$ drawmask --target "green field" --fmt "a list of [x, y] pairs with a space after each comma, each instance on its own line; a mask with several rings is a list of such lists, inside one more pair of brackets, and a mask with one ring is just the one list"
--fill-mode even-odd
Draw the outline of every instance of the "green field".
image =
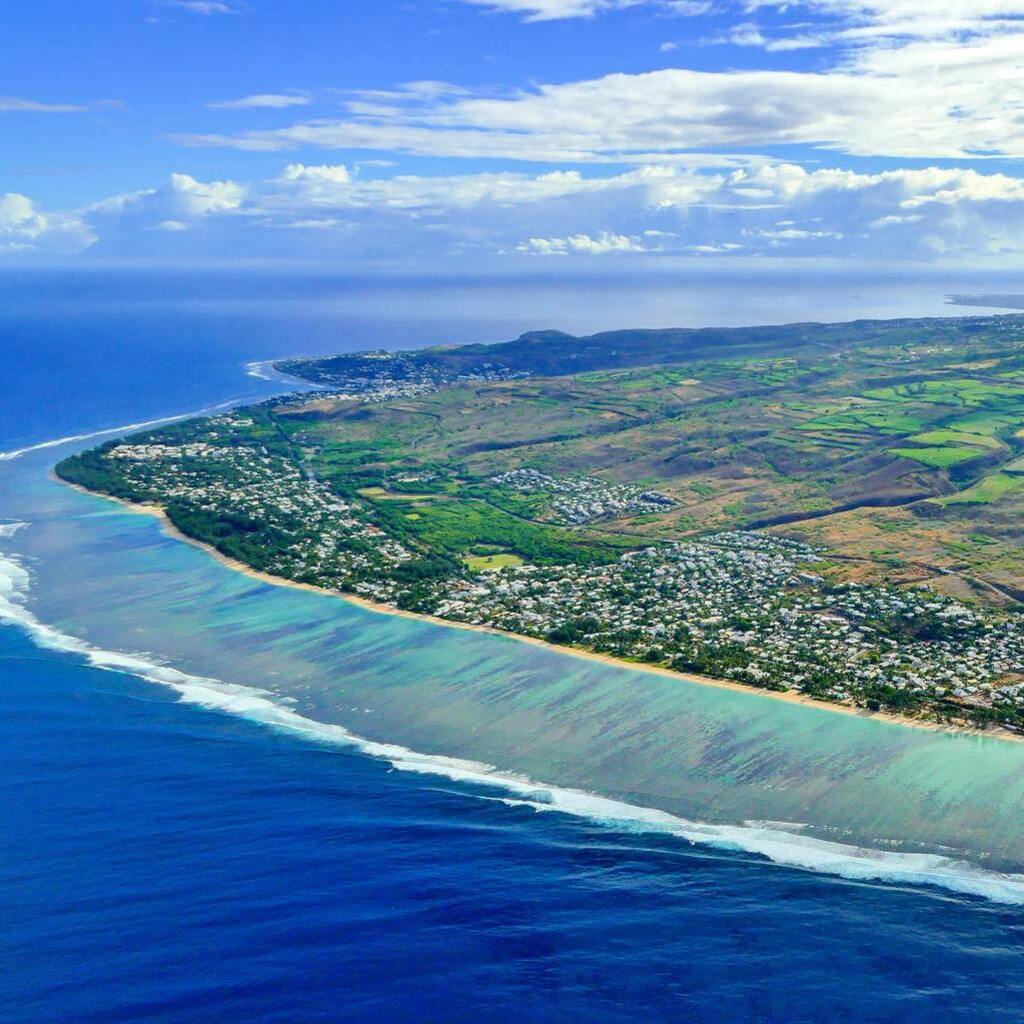
[[940, 469], [950, 468], [979, 457], [980, 453], [977, 448], [944, 446], [940, 447], [902, 448], [889, 448], [888, 453], [903, 458], [911, 459], [927, 466]]
[[464, 556], [463, 560], [469, 569], [474, 572], [489, 571], [509, 567], [520, 566], [524, 564], [523, 559], [515, 554], [507, 553], [497, 553], [488, 555], [474, 555]]
[[921, 429], [922, 420], [908, 413], [893, 412], [889, 409], [875, 409], [865, 408], [854, 411], [841, 412], [817, 417], [800, 425], [800, 430], [820, 432], [856, 433], [875, 432], [882, 435], [900, 435]]
[[1001, 413], [972, 413], [958, 418], [954, 421], [957, 429], [971, 433], [992, 436], [1007, 434], [1012, 434], [1024, 421], [1024, 410]]
[[[1024, 364], [1024, 345], [1001, 318], [976, 326], [967, 321], [911, 321], [884, 327], [871, 324], [732, 332], [623, 332], [570, 342], [555, 334], [486, 349], [490, 362], [502, 354], [535, 374], [532, 379], [450, 388], [412, 400], [355, 409], [350, 401], [315, 418], [280, 416], [283, 432], [309, 445], [318, 477], [345, 491], [358, 483], [388, 524], [411, 544], [465, 561], [506, 553], [531, 562], [565, 558], [565, 544], [591, 559], [649, 540], [780, 522], [816, 521], [825, 531], [831, 508], [911, 506], [931, 495], [943, 518], [896, 525], [919, 546], [923, 561], [955, 535], [975, 532], [988, 505], [1002, 511], [1024, 497], [1005, 483], [1023, 464], [1024, 388], [1017, 375]], [[617, 483], [643, 482], [674, 497], [675, 511], [623, 520], [615, 537], [593, 530], [558, 530], [551, 492], [518, 493], [489, 484], [492, 477], [525, 466], [553, 476], [596, 475]], [[828, 539], [856, 555], [881, 548], [838, 520]], [[431, 351], [430, 357], [461, 365], [485, 349]], [[996, 564], [996, 553], [972, 559], [979, 567]], [[567, 376], [544, 375], [545, 367], [571, 368]], [[765, 351], [736, 355], [732, 342]], [[705, 338], [729, 355], [722, 359], [702, 343]], [[480, 552], [480, 544], [501, 544], [501, 552]], [[358, 364], [358, 357], [339, 357], [342, 368]], [[822, 356], [831, 347], [842, 359]]]
[[989, 449], [998, 449], [1001, 444], [990, 435], [968, 433], [951, 429], [936, 429], [909, 437], [908, 441], [923, 445], [958, 446], [973, 446]]
[[[464, 559], [515, 557], [518, 563], [552, 564], [570, 562], [589, 564], [613, 561], [630, 544], [618, 538], [605, 538], [595, 534], [573, 533], [557, 527], [521, 519], [484, 501], [473, 498], [451, 498], [430, 502], [403, 502], [392, 494], [383, 499], [374, 499], [379, 518], [391, 534], [412, 545], [439, 555]], [[494, 548], [495, 552], [482, 555], [475, 553], [482, 546]]]
[[1019, 404], [1024, 403], [1024, 387], [1012, 384], [994, 384], [970, 378], [929, 380], [874, 389], [865, 392], [865, 396], [876, 400], [896, 403], [913, 402], [970, 407], [988, 407], [999, 406], [1009, 402]]
[[1024, 477], [1003, 472], [986, 477], [973, 486], [954, 495], [940, 500], [943, 505], [969, 504], [986, 504], [997, 501], [1011, 492], [1016, 490], [1024, 485]]

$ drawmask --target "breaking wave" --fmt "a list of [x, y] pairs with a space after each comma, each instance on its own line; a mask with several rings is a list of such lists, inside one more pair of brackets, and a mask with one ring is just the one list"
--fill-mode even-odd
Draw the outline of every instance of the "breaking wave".
[[330, 390], [328, 385], [308, 381], [303, 378], [287, 373], [276, 368], [276, 363], [282, 360], [279, 358], [275, 359], [254, 361], [245, 364], [246, 375], [260, 380], [279, 383], [286, 383], [308, 391]]
[[268, 381], [275, 381], [285, 379], [283, 375], [274, 370], [274, 366], [275, 360], [262, 360], [249, 362], [245, 366], [245, 371], [248, 376], [261, 380]]
[[[856, 880], [934, 887], [1008, 904], [1024, 905], [1024, 874], [997, 873], [939, 854], [885, 852], [798, 835], [801, 826], [778, 822], [748, 822], [736, 826], [691, 821], [666, 812], [606, 798], [583, 790], [549, 785], [475, 761], [416, 752], [403, 746], [364, 739], [341, 726], [312, 720], [277, 702], [269, 691], [186, 673], [141, 654], [129, 654], [100, 649], [39, 620], [25, 602], [31, 576], [16, 556], [0, 552], [0, 622], [22, 628], [42, 647], [78, 656], [95, 668], [125, 673], [173, 689], [183, 702], [241, 717], [322, 744], [349, 748], [389, 763], [396, 770], [443, 777], [459, 783], [501, 791], [498, 800], [511, 807], [528, 808], [538, 813], [555, 812], [589, 820], [625, 832], [670, 835], [693, 844], [761, 856], [777, 864]], [[25, 523], [0, 524], [0, 539], [11, 538]]]
[[68, 444], [95, 439], [109, 435], [118, 435], [175, 422], [190, 417], [199, 416], [233, 406], [249, 399], [236, 398], [197, 410], [190, 411], [150, 420], [126, 424], [103, 429], [88, 433], [73, 435], [46, 441], [5, 452], [0, 452], [0, 462], [13, 460], [36, 451], [60, 447]]
[[6, 452], [0, 452], [0, 461], [9, 461], [30, 453], [36, 451], [59, 447], [71, 443], [93, 439], [109, 434], [143, 429], [172, 422], [188, 414], [183, 414], [179, 416], [174, 416], [124, 425], [90, 433], [74, 435], [42, 442]]

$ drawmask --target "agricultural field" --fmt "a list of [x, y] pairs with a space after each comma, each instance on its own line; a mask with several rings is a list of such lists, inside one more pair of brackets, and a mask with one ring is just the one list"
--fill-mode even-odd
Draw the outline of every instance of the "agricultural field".
[[[453, 381], [415, 399], [368, 406], [345, 400], [280, 410], [280, 429], [310, 451], [314, 472], [344, 489], [356, 486], [408, 535], [462, 559], [475, 572], [493, 567], [467, 550], [500, 539], [506, 553], [531, 561], [566, 531], [591, 552], [716, 530], [759, 529], [827, 541], [839, 554], [864, 561], [837, 569], [858, 577], [932, 581], [943, 590], [964, 590], [958, 572], [1024, 589], [1024, 573], [1015, 566], [1021, 548], [1010, 527], [1024, 500], [1016, 485], [1024, 458], [1024, 324], [1016, 317], [777, 328], [777, 338], [739, 332], [740, 357], [724, 338], [724, 358], [709, 358], [710, 332], [678, 342], [679, 332], [633, 332], [607, 360], [615, 365], [541, 376], [535, 370], [583, 359], [566, 335], [533, 335], [503, 348], [518, 379]], [[670, 499], [664, 507], [574, 525], [551, 493], [496, 486], [494, 479], [525, 470], [558, 479], [655, 490]], [[913, 534], [912, 558], [891, 542], [896, 531]], [[458, 365], [469, 348], [425, 352]], [[312, 368], [290, 367], [322, 381], [328, 364], [321, 360]], [[999, 552], [964, 539], [989, 531]], [[589, 360], [600, 360], [587, 339], [581, 339]], [[533, 537], [527, 524], [554, 533]], [[444, 496], [444, 502], [427, 501], [424, 491]], [[643, 362], [644, 348], [658, 361]], [[504, 347], [487, 348], [490, 359]]]

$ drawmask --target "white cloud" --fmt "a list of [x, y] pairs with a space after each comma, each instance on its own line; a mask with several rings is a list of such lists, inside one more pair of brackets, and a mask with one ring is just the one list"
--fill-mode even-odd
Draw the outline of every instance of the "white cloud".
[[462, 2], [487, 8], [491, 11], [525, 15], [527, 21], [537, 22], [594, 16], [606, 12], [644, 5], [651, 5], [663, 12], [680, 16], [694, 16], [710, 12], [716, 5], [710, 0], [462, 0]]
[[88, 109], [86, 105], [65, 103], [50, 103], [9, 96], [0, 98], [0, 112], [37, 112], [56, 113], [81, 112]]
[[239, 110], [260, 109], [284, 109], [296, 106], [304, 106], [310, 103], [309, 97], [303, 94], [293, 93], [268, 93], [266, 94], [255, 94], [236, 99], [210, 102], [207, 106], [213, 109]]
[[[761, 48], [769, 52], [782, 52], [818, 48], [829, 44], [829, 35], [823, 32], [792, 35], [786, 33], [765, 35], [760, 26], [756, 22], [745, 21], [733, 25], [723, 32], [701, 41], [702, 45], [726, 45]], [[670, 48], [677, 48], [670, 43]]]
[[239, 209], [246, 192], [245, 188], [231, 181], [203, 183], [186, 174], [175, 173], [169, 176], [166, 183], [156, 188], [116, 195], [87, 207], [84, 214], [96, 228], [99, 235], [112, 231], [122, 234], [146, 230], [185, 231], [209, 215], [216, 214], [227, 215]]
[[95, 237], [84, 221], [77, 214], [45, 213], [40, 211], [29, 197], [15, 193], [0, 194], [0, 254], [64, 254], [77, 252], [88, 247], [95, 241]]
[[191, 13], [207, 16], [221, 14], [233, 14], [238, 13], [238, 9], [231, 3], [225, 2], [225, 0], [157, 0], [160, 6], [182, 9]]
[[[650, 7], [662, 12], [685, 16], [696, 16], [735, 9], [740, 16], [754, 14], [764, 8], [790, 13], [802, 11], [835, 20], [837, 29], [846, 26], [863, 30], [848, 37], [932, 37], [967, 31], [982, 31], [1024, 14], [1024, 2], [1020, 0], [928, 0], [927, 5], [920, 0], [719, 0], [554, 0], [461, 0], [466, 3], [487, 8], [492, 11], [524, 15], [529, 22], [588, 17], [633, 7]], [[822, 29], [830, 35], [830, 26], [826, 25]]]
[[637, 238], [605, 232], [601, 232], [595, 237], [583, 233], [561, 238], [549, 238], [535, 237], [516, 246], [517, 252], [533, 255], [566, 255], [572, 252], [591, 255], [616, 254], [647, 251]]
[[[933, 0], [925, 7], [917, 0], [733, 0], [742, 17], [717, 40], [777, 52], [832, 45], [833, 66], [812, 70], [699, 71], [681, 67], [533, 87], [511, 92], [469, 91], [443, 83], [419, 83], [359, 94], [349, 100], [347, 118], [312, 120], [273, 130], [178, 136], [185, 145], [269, 151], [314, 147], [342, 150], [371, 150], [447, 158], [520, 160], [559, 163], [668, 161], [706, 150], [756, 151], [765, 147], [802, 146], [856, 155], [936, 159], [1024, 156], [1024, 0]], [[633, 0], [478, 0], [487, 6], [545, 19], [595, 14], [613, 7], [633, 6]], [[804, 21], [769, 29], [754, 19], [766, 10], [802, 13]], [[707, 6], [700, 1], [671, 5], [682, 13], [699, 14]]]
[[335, 184], [347, 183], [352, 179], [347, 167], [343, 165], [315, 165], [309, 166], [297, 163], [287, 165], [282, 175], [283, 180], [291, 182], [299, 181], [322, 182], [329, 182]]
[[927, 4], [914, 0], [751, 0], [745, 5], [747, 15], [767, 8], [788, 13], [802, 11], [819, 19], [808, 31], [789, 37], [785, 28], [761, 35], [760, 42], [752, 32], [743, 42], [742, 34], [725, 33], [716, 41], [761, 46], [774, 51], [829, 45], [869, 50], [903, 45], [914, 40], [942, 41], [959, 45], [972, 40], [1006, 35], [1020, 37], [1024, 28], [1019, 19], [1024, 15], [1024, 0], [928, 0]]
[[346, 166], [289, 164], [275, 177], [253, 182], [203, 182], [184, 174], [172, 175], [162, 186], [106, 199], [74, 212], [43, 211], [23, 195], [0, 199], [0, 248], [10, 256], [75, 252], [93, 244], [101, 255], [184, 259], [281, 257], [331, 261], [386, 259], [435, 268], [452, 256], [472, 257], [480, 266], [499, 255], [660, 259], [669, 256], [733, 257], [828, 257], [853, 261], [942, 260], [966, 263], [992, 259], [1024, 265], [1024, 178], [934, 167], [865, 174], [834, 168], [807, 169], [790, 163], [701, 171], [685, 167], [647, 166], [613, 174], [585, 175], [575, 170], [533, 174], [507, 172], [363, 179]]
[[645, 0], [463, 0], [463, 2], [488, 8], [494, 11], [526, 15], [528, 21], [556, 20], [579, 17], [589, 17], [612, 9], [632, 6]]
[[21, 97], [5, 96], [0, 96], [0, 112], [76, 113], [104, 107], [116, 109], [122, 107], [121, 102], [114, 100], [101, 100], [82, 103], [48, 102], [34, 100]]
[[642, 162], [710, 149], [754, 150], [770, 146], [803, 145], [858, 155], [923, 158], [971, 158], [979, 155], [1024, 156], [1024, 34], [1002, 34], [958, 44], [931, 40], [859, 50], [840, 67], [818, 72], [768, 71], [707, 72], [673, 68], [638, 74], [611, 74], [597, 79], [537, 87], [502, 96], [448, 94], [390, 94], [355, 98], [347, 120], [315, 120], [278, 129], [223, 135], [184, 135], [178, 140], [190, 146], [227, 146], [243, 150], [269, 151], [306, 147], [355, 150], [378, 150], [419, 155], [574, 163], [612, 160]]
[[938, 25], [954, 25], [977, 24], [989, 20], [1010, 18], [1024, 14], [1024, 2], [1020, 0], [929, 0], [926, 6], [918, 0], [748, 0], [743, 6], [749, 11], [766, 8], [780, 9], [787, 12], [801, 8], [850, 21], [883, 26], [888, 30], [895, 29], [912, 34], [929, 33]]

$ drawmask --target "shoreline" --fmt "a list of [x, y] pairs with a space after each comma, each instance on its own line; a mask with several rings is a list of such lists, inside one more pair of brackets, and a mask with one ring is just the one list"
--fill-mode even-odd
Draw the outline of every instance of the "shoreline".
[[301, 590], [342, 600], [372, 612], [426, 622], [443, 627], [487, 634], [542, 648], [564, 655], [604, 664], [621, 669], [629, 669], [766, 699], [778, 700], [824, 711], [873, 720], [884, 723], [960, 736], [969, 736], [1024, 744], [1024, 737], [998, 726], [986, 730], [925, 720], [883, 711], [874, 712], [864, 708], [823, 701], [796, 692], [767, 690], [737, 682], [621, 659], [605, 653], [550, 643], [545, 640], [488, 626], [450, 620], [426, 613], [413, 612], [362, 597], [288, 579], [263, 572], [224, 554], [212, 545], [185, 534], [175, 526], [161, 506], [133, 502], [95, 491], [63, 479], [51, 468], [50, 475], [53, 480], [80, 493], [109, 501], [131, 512], [156, 517], [164, 534], [201, 550], [226, 567], [265, 584]]

